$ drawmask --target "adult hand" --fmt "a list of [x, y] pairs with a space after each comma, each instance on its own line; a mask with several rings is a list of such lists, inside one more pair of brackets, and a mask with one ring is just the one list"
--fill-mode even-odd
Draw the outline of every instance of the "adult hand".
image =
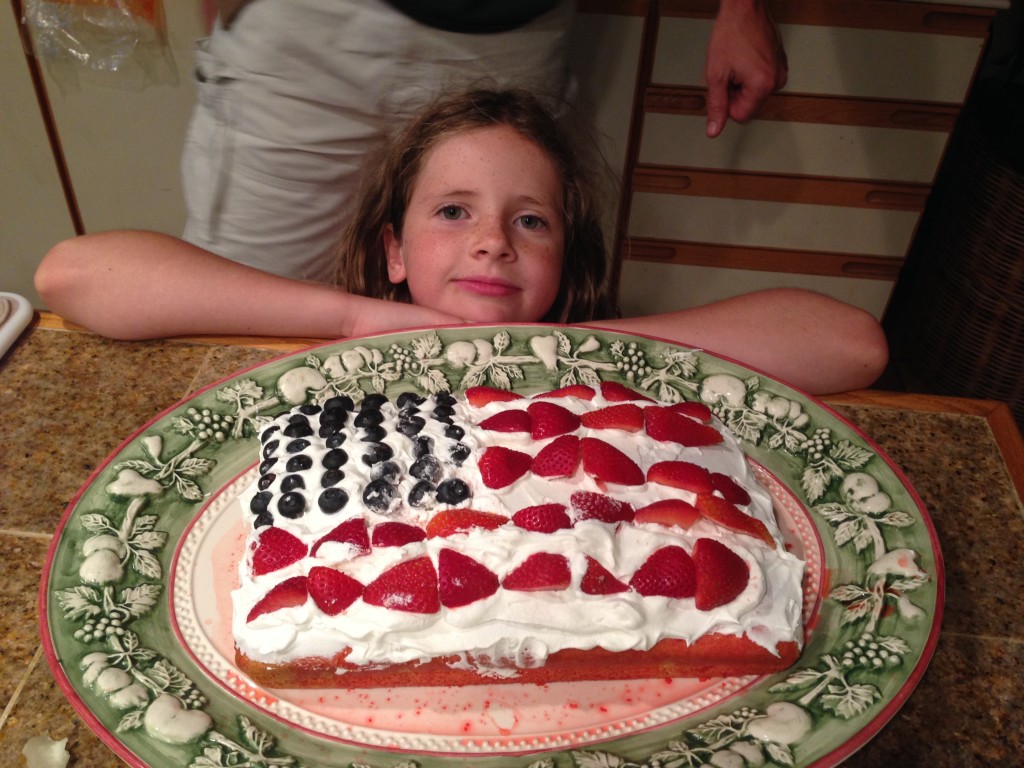
[[780, 36], [763, 0], [721, 0], [719, 11], [712, 29], [707, 51], [705, 77], [707, 84], [707, 135], [711, 138], [718, 136], [729, 119], [742, 123], [756, 115], [769, 94], [785, 85], [788, 75], [786, 56]]

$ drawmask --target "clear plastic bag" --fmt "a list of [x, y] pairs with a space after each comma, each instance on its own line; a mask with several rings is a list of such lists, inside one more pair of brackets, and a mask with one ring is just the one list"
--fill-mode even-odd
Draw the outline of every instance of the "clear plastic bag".
[[66, 70], [68, 66], [87, 71], [102, 73], [142, 74], [150, 81], [165, 82], [174, 69], [168, 43], [162, 0], [25, 0], [23, 22], [32, 34], [36, 55], [48, 64]]

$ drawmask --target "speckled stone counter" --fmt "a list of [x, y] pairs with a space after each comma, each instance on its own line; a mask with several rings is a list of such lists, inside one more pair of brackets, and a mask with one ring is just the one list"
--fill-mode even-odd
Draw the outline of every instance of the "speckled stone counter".
[[[921, 683], [881, 733], [845, 763], [852, 766], [1006, 766], [1020, 764], [1024, 746], [1024, 614], [1019, 605], [1024, 589], [1024, 515], [1019, 490], [1024, 484], [1024, 447], [1007, 410], [991, 403], [868, 392], [833, 399], [835, 409], [865, 432], [902, 468], [929, 510], [941, 543], [946, 575], [945, 614], [936, 653]], [[122, 343], [63, 328], [45, 320], [28, 331], [0, 362], [0, 409], [5, 422], [0, 448], [0, 755], [0, 767], [24, 765], [21, 749], [33, 735], [67, 740], [72, 765], [93, 768], [124, 765], [80, 719], [55, 682], [40, 648], [37, 614], [38, 584], [52, 536], [66, 507], [94, 469], [138, 426], [203, 386], [297, 346], [290, 342], [261, 346], [252, 341]]]

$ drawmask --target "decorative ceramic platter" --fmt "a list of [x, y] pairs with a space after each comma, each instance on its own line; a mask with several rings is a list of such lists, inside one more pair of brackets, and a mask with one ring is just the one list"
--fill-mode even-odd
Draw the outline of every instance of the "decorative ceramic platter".
[[[865, 743], [895, 714], [920, 679], [936, 644], [942, 611], [943, 571], [935, 532], [920, 501], [898, 469], [866, 437], [822, 404], [772, 379], [714, 355], [654, 339], [588, 329], [524, 325], [508, 327], [469, 326], [391, 334], [333, 343], [283, 357], [220, 382], [168, 410], [135, 433], [100, 467], [67, 510], [51, 549], [40, 592], [43, 644], [53, 671], [72, 704], [112, 749], [132, 766], [367, 768], [435, 768], [452, 765], [492, 768], [658, 768], [709, 765], [836, 765]], [[602, 380], [618, 380], [663, 401], [702, 400], [737, 435], [748, 458], [771, 491], [788, 545], [807, 560], [804, 653], [793, 668], [769, 677], [398, 689], [367, 691], [267, 691], [254, 686], [233, 666], [230, 633], [230, 594], [245, 536], [237, 495], [252, 475], [260, 426], [291, 406], [344, 394], [457, 391], [482, 383], [527, 394], [576, 383], [595, 384]]]

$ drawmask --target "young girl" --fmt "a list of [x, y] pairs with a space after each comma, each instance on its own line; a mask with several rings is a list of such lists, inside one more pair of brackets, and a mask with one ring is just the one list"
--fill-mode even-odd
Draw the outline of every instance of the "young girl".
[[696, 308], [645, 317], [615, 319], [605, 251], [588, 163], [576, 143], [533, 97], [518, 91], [476, 91], [439, 103], [416, 119], [376, 158], [371, 158], [357, 210], [339, 246], [338, 288], [296, 281], [249, 268], [162, 234], [132, 231], [88, 235], [60, 243], [45, 257], [36, 274], [36, 288], [53, 311], [96, 332], [125, 340], [192, 334], [239, 334], [336, 338], [441, 324], [533, 322], [588, 323], [611, 329], [649, 334], [730, 356], [815, 394], [868, 386], [883, 371], [888, 351], [879, 324], [866, 312], [812, 292], [783, 289], [757, 292]]

